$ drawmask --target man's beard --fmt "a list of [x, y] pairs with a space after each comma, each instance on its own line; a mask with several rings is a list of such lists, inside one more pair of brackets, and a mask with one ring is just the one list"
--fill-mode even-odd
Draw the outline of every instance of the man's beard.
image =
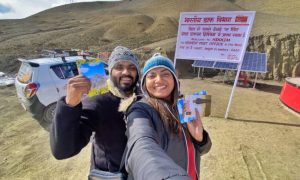
[[[137, 78], [134, 82], [133, 80], [135, 79], [131, 76], [122, 76], [118, 79], [117, 79], [113, 77], [112, 76], [112, 80], [115, 86], [121, 91], [125, 93], [127, 93], [133, 91], [134, 87], [136, 86], [137, 80]], [[121, 85], [120, 82], [122, 78], [124, 78], [125, 77], [130, 78], [132, 81], [132, 83], [127, 85], [128, 84], [124, 85]]]

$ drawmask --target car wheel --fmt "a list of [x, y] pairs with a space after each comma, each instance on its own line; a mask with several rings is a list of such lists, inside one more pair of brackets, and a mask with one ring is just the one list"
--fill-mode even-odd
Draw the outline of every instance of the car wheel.
[[48, 123], [50, 123], [48, 124], [52, 123], [55, 112], [56, 107], [56, 103], [52, 103], [54, 104], [51, 104], [45, 108], [43, 115], [43, 120]]

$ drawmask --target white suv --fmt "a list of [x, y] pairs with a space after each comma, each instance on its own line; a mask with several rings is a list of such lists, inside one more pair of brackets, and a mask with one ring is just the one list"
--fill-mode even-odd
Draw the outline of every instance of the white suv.
[[[21, 104], [25, 110], [30, 112], [35, 119], [42, 120], [51, 123], [55, 111], [56, 103], [59, 98], [66, 95], [67, 82], [69, 78], [73, 77], [78, 75], [78, 71], [76, 63], [77, 60], [83, 59], [83, 56], [74, 56], [72, 57], [63, 57], [45, 58], [33, 59], [29, 60], [19, 59], [22, 63], [15, 81], [15, 85], [18, 97]], [[86, 58], [91, 59], [90, 56]]]

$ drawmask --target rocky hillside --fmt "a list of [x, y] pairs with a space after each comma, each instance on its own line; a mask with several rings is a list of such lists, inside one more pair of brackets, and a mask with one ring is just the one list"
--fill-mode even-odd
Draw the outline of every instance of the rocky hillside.
[[277, 34], [273, 35], [264, 35], [252, 37], [249, 42], [248, 50], [252, 51], [267, 52], [268, 65], [267, 63], [268, 69], [268, 73], [263, 76], [267, 79], [271, 79], [280, 80], [285, 77], [300, 77], [300, 34], [294, 34], [284, 35]]
[[128, 0], [121, 2], [106, 2], [76, 3], [53, 8], [34, 15], [24, 19], [16, 20], [0, 20], [0, 71], [9, 72], [16, 72], [19, 66], [16, 59], [19, 57], [28, 58], [35, 57], [42, 49], [65, 48], [79, 48], [101, 50], [109, 51], [115, 46], [120, 44], [132, 48], [137, 48], [158, 45], [167, 49], [171, 52], [174, 52], [175, 44], [174, 40], [177, 34], [178, 21], [179, 13], [183, 11], [216, 11], [239, 10], [256, 10], [257, 12], [248, 49], [254, 51], [267, 52], [269, 61], [268, 66], [269, 73], [264, 76], [270, 78], [280, 79], [287, 76], [300, 76], [300, 70], [299, 65], [300, 25], [299, 12], [300, 2], [296, 0], [267, 0], [262, 2], [257, 0], [189, 0], [185, 1], [177, 0]]

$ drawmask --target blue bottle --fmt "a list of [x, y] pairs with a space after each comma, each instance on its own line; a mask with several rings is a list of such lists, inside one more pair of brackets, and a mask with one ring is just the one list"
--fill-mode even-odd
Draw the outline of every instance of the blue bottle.
[[206, 90], [202, 90], [202, 91], [197, 92], [192, 95], [206, 95], [207, 93], [207, 91]]

